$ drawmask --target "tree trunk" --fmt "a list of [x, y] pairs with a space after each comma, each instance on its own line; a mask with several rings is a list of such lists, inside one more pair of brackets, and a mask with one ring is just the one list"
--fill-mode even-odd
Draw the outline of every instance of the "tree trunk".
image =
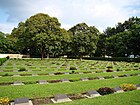
[[83, 55], [80, 55], [80, 61], [82, 61]]
[[49, 53], [47, 53], [47, 59], [49, 59]]
[[44, 52], [42, 52], [41, 55], [41, 60], [45, 59], [44, 58]]

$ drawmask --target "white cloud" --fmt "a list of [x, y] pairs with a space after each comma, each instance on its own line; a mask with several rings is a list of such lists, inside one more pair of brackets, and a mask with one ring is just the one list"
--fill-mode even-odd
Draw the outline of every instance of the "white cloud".
[[[140, 1], [138, 0], [91, 0], [40, 0], [36, 1], [32, 0], [1, 0], [0, 9], [1, 9], [5, 10], [7, 15], [8, 15], [7, 22], [4, 23], [2, 27], [8, 26], [9, 27], [13, 27], [12, 25], [8, 25], [6, 24], [14, 23], [14, 25], [20, 23], [18, 22], [23, 21], [30, 17], [30, 16], [40, 12], [48, 14], [53, 17], [57, 17], [59, 21], [60, 21], [62, 25], [61, 27], [68, 29], [74, 25], [78, 23], [84, 22], [88, 24], [89, 25], [96, 26], [101, 31], [107, 27], [108, 26], [114, 26], [119, 22], [126, 20], [130, 17], [133, 16], [140, 16]], [[9, 29], [9, 33], [11, 28], [6, 28]], [[3, 28], [2, 32], [4, 30]]]
[[13, 28], [17, 26], [17, 24], [8, 24], [10, 23], [4, 24], [0, 23], [0, 31], [4, 32], [5, 33], [11, 33], [13, 29]]

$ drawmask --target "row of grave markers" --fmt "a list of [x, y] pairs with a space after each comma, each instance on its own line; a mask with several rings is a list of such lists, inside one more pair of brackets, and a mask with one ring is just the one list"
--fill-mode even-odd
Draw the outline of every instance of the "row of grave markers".
[[[68, 96], [69, 95], [63, 94], [58, 94], [56, 95], [52, 98], [51, 99], [52, 102], [55, 103], [67, 102], [72, 101]], [[27, 98], [18, 98], [13, 101], [15, 102], [11, 102], [11, 104], [9, 105], [33, 105], [32, 101]], [[84, 94], [82, 95], [86, 98], [92, 98], [101, 96], [103, 95], [101, 95], [95, 90], [92, 90], [88, 91]], [[115, 93], [120, 93], [124, 92], [120, 87], [116, 87], [114, 88], [113, 89]], [[136, 84], [135, 86], [137, 87], [137, 90], [140, 90], [140, 85]]]
[[[37, 84], [47, 84], [49, 82], [46, 80], [41, 80], [37, 81]], [[24, 83], [20, 81], [16, 81], [11, 85], [24, 85]], [[66, 78], [64, 78], [60, 80], [57, 81], [60, 82], [69, 82], [71, 81]], [[105, 79], [105, 78], [101, 76], [98, 76], [94, 78], [100, 80]], [[83, 81], [87, 81], [91, 79], [87, 78], [80, 78], [79, 80]], [[124, 77], [132, 76], [130, 74], [124, 74]], [[114, 78], [119, 78], [119, 76], [115, 75], [111, 76]], [[140, 76], [139, 74], [136, 76]]]
[[[47, 74], [43, 74], [46, 75], [57, 75], [55, 74], [60, 73], [59, 75], [66, 74], [72, 74], [74, 73], [66, 72], [57, 72], [55, 73], [51, 72]], [[77, 72], [73, 74], [83, 74], [87, 73], [85, 74], [90, 73], [97, 73], [94, 71], [90, 71], [92, 72], [84, 72], [86, 73], [82, 72]], [[29, 76], [39, 76], [39, 74], [24, 74], [26, 77], [26, 75]], [[13, 74], [15, 75], [11, 75], [14, 76], [23, 76], [19, 74]], [[103, 73], [108, 72], [106, 70], [102, 70]], [[19, 72], [17, 70], [13, 70], [13, 72]], [[114, 70], [111, 72], [120, 72], [115, 70]], [[32, 72], [32, 70], [28, 70], [28, 72]], [[0, 72], [5, 72], [2, 70], [0, 70]], [[122, 71], [125, 72], [125, 70]], [[0, 76], [1, 77], [4, 75]], [[138, 70], [140, 70], [139, 68]], [[132, 69], [131, 71], [133, 71]]]

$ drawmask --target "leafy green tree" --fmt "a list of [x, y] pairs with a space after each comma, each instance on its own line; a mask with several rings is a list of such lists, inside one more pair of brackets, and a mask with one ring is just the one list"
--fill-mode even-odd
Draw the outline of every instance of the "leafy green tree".
[[[117, 23], [119, 24], [115, 26], [117, 27], [109, 28], [108, 27], [104, 33], [105, 38], [106, 36], [105, 41], [105, 47], [106, 45], [105, 49], [106, 55], [114, 56], [118, 57], [119, 56], [124, 56], [128, 55], [126, 56], [132, 55], [137, 56], [135, 55], [140, 55], [140, 26], [140, 18], [134, 17], [130, 18], [128, 19], [130, 20], [128, 20], [123, 23]], [[100, 43], [99, 45], [101, 46], [104, 44]], [[100, 51], [99, 49], [98, 53]], [[100, 40], [102, 40], [101, 38]]]
[[49, 57], [49, 54], [57, 55], [61, 53], [62, 53], [62, 46], [61, 48], [62, 42], [67, 42], [68, 35], [66, 30], [60, 28], [60, 24], [57, 18], [53, 17], [50, 17], [49, 15], [41, 13], [39, 13], [35, 15], [30, 17], [30, 18], [25, 21], [25, 23], [21, 22], [19, 23], [18, 28], [13, 29], [12, 34], [13, 36], [17, 37], [17, 45], [23, 50], [20, 52], [27, 53], [29, 50], [31, 55], [34, 55], [34, 53], [41, 54], [41, 58], [43, 59], [47, 54], [47, 57]]
[[90, 27], [84, 23], [81, 23], [76, 25], [67, 31], [70, 33], [71, 39], [71, 55], [80, 57], [81, 58], [85, 55], [91, 55], [95, 52], [96, 48], [96, 43], [97, 45], [99, 35], [99, 31], [93, 26], [90, 26]]

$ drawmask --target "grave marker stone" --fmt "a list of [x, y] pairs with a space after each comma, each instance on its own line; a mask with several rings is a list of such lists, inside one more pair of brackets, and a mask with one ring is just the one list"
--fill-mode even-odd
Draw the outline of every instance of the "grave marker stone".
[[73, 100], [69, 99], [67, 95], [63, 94], [57, 94], [59, 95], [55, 95], [53, 99], [50, 99], [55, 103], [66, 102], [71, 101]]
[[32, 74], [32, 76], [38, 76], [38, 74]]
[[28, 72], [32, 72], [32, 70], [28, 70]]
[[67, 78], [63, 78], [62, 80], [61, 78], [61, 82], [70, 82]]
[[102, 70], [103, 73], [107, 72], [105, 71], [107, 70]]
[[101, 76], [97, 76], [96, 78], [102, 80], [100, 79], [104, 79], [105, 78]]
[[118, 78], [118, 76], [117, 75], [113, 75], [114, 78]]
[[88, 81], [88, 78], [82, 78], [79, 80], [84, 81]]
[[45, 80], [40, 80], [39, 79], [38, 84], [47, 84], [47, 81]]
[[21, 76], [19, 74], [15, 74], [12, 76], [16, 77], [17, 76]]
[[54, 75], [54, 73], [50, 72], [49, 75]]
[[25, 84], [20, 81], [16, 81], [12, 84], [15, 85], [23, 85]]
[[138, 84], [134, 85], [137, 87], [137, 90], [140, 90], [140, 85]]
[[121, 93], [124, 92], [120, 87], [116, 87], [112, 89], [117, 93]]
[[125, 78], [126, 77], [130, 76], [130, 74], [124, 74]]
[[86, 94], [87, 97], [90, 98], [101, 96], [96, 90], [90, 90], [92, 91], [88, 91]]
[[64, 72], [64, 74], [69, 74], [69, 72]]
[[18, 72], [18, 70], [13, 70], [13, 72]]
[[14, 100], [15, 101], [10, 104], [11, 105], [33, 105], [32, 101], [27, 98], [18, 98]]
[[83, 72], [78, 72], [78, 74], [83, 74]]

